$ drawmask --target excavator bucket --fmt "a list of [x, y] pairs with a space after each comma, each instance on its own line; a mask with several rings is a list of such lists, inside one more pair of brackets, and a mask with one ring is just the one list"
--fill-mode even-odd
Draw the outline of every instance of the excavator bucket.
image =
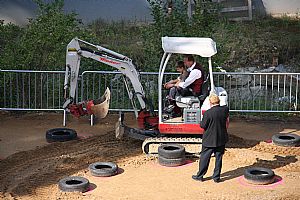
[[111, 94], [109, 88], [107, 88], [105, 92], [101, 98], [96, 100], [93, 100], [93, 105], [91, 105], [90, 109], [93, 115], [94, 114], [96, 117], [101, 118], [105, 118], [108, 113], [109, 108], [110, 98]]

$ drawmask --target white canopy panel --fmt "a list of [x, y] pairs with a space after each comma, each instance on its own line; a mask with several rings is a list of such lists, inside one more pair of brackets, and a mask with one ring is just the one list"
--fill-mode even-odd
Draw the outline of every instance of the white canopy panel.
[[194, 54], [199, 55], [202, 57], [210, 57], [216, 54], [217, 53], [216, 44], [211, 38], [203, 38], [183, 37], [162, 37], [162, 47], [165, 52], [169, 53], [190, 54]]

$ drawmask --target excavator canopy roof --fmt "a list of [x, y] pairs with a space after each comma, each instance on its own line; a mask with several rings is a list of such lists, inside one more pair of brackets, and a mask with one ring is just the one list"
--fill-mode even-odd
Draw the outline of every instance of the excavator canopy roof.
[[162, 37], [162, 47], [164, 51], [168, 53], [189, 54], [194, 54], [199, 55], [202, 57], [210, 57], [216, 54], [217, 53], [216, 44], [211, 38], [203, 38], [183, 37]]

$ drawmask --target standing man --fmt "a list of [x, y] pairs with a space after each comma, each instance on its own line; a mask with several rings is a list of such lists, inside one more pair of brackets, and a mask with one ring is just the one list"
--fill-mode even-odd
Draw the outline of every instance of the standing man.
[[209, 97], [209, 101], [211, 106], [211, 108], [204, 113], [202, 121], [200, 123], [201, 128], [205, 130], [202, 141], [202, 149], [200, 157], [199, 166], [199, 170], [197, 174], [192, 176], [193, 179], [199, 181], [204, 181], [204, 176], [208, 170], [210, 159], [213, 152], [215, 155], [215, 167], [212, 179], [217, 183], [220, 182], [220, 176], [222, 165], [222, 157], [224, 153], [225, 149], [225, 145], [228, 141], [228, 136], [226, 124], [229, 113], [229, 108], [226, 106], [219, 106], [220, 101], [219, 97], [215, 94], [211, 94]]
[[182, 96], [198, 96], [202, 93], [201, 92], [202, 85], [204, 81], [204, 72], [200, 64], [196, 63], [193, 56], [191, 55], [185, 55], [184, 59], [184, 63], [187, 68], [187, 71], [190, 73], [184, 82], [178, 82], [176, 85], [178, 89], [179, 94]]

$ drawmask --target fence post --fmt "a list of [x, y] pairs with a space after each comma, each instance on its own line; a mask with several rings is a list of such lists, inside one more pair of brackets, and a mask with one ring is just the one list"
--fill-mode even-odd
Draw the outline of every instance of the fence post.
[[252, 20], [253, 16], [252, 18], [253, 15], [252, 14], [252, 0], [248, 0], [248, 10], [249, 20]]

